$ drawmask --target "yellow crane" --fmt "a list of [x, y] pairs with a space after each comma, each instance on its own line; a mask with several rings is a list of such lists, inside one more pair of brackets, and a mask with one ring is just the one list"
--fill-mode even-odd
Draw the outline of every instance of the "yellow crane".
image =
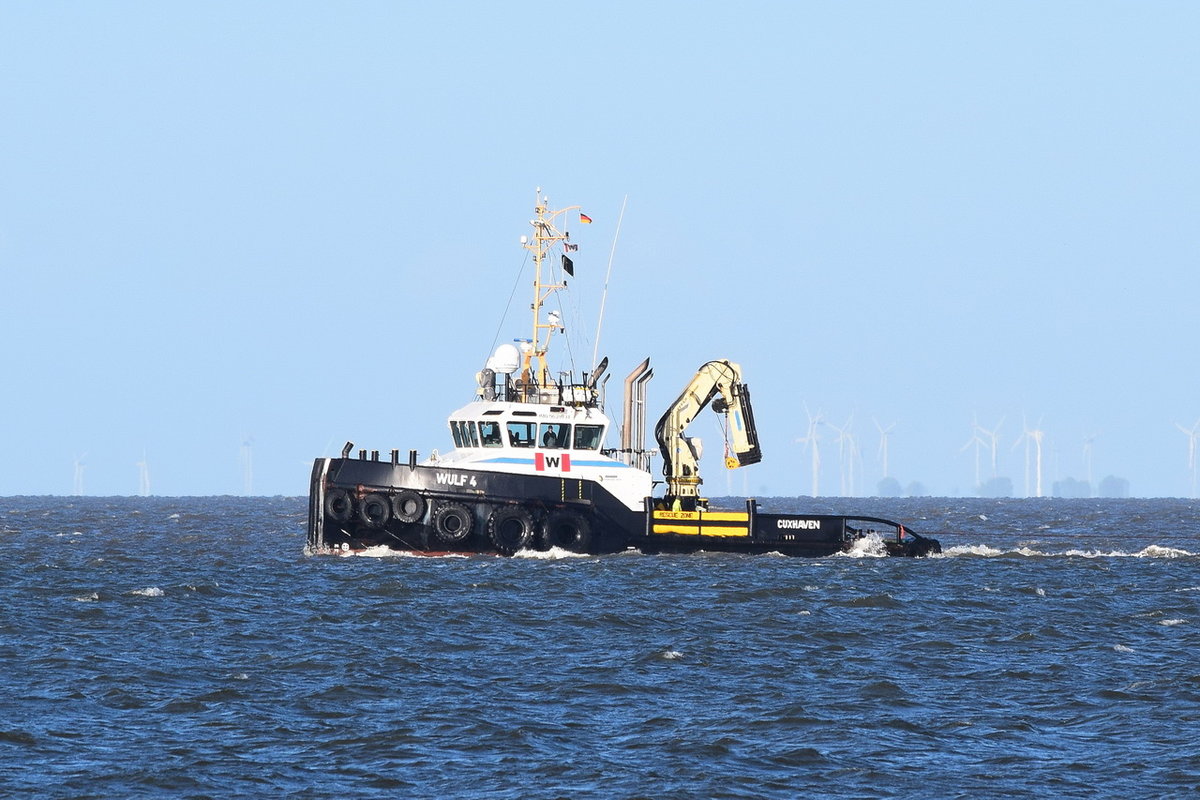
[[714, 411], [725, 417], [727, 434], [726, 467], [734, 468], [760, 462], [762, 455], [754, 422], [748, 387], [741, 381], [741, 369], [738, 364], [723, 359], [710, 361], [701, 366], [687, 386], [656, 424], [655, 433], [664, 460], [663, 473], [667, 482], [665, 501], [688, 511], [695, 508], [702, 480], [699, 474], [700, 440], [685, 436], [685, 429], [705, 407], [711, 404]]

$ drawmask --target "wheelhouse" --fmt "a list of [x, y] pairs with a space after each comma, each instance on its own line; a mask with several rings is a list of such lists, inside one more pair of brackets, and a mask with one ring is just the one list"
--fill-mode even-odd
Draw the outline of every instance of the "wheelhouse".
[[456, 449], [466, 451], [479, 449], [556, 450], [598, 452], [602, 450], [608, 423], [607, 417], [597, 411], [563, 406], [543, 406], [531, 411], [529, 405], [516, 403], [474, 403], [451, 416], [448, 423]]

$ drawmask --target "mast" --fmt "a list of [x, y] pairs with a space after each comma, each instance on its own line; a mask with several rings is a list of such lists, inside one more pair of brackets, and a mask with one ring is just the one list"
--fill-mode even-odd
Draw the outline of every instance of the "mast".
[[523, 354], [523, 377], [536, 383], [539, 388], [547, 387], [550, 383], [546, 357], [553, 330], [563, 327], [557, 319], [541, 321], [541, 309], [544, 303], [558, 290], [566, 288], [565, 277], [561, 283], [554, 282], [547, 276], [547, 282], [543, 282], [543, 264], [552, 245], [559, 242], [568, 243], [570, 233], [561, 233], [555, 226], [555, 221], [566, 212], [580, 209], [578, 205], [555, 210], [550, 210], [548, 198], [542, 196], [539, 186], [535, 208], [536, 218], [530, 222], [534, 230], [532, 241], [524, 241], [524, 245], [532, 254], [534, 265], [534, 301], [532, 305], [533, 331], [530, 348]]

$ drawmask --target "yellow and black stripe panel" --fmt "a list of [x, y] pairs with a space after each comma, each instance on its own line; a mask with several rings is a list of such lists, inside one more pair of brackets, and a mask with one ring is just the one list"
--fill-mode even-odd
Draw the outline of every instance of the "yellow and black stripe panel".
[[750, 515], [746, 512], [720, 511], [677, 511], [653, 510], [650, 530], [651, 534], [668, 534], [707, 537], [750, 537]]

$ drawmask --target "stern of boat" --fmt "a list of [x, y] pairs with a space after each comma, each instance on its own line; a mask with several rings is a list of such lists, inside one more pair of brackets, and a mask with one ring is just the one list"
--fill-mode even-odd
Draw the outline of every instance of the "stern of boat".
[[917, 534], [900, 524], [896, 538], [885, 542], [885, 546], [890, 556], [909, 557], [923, 557], [941, 553], [942, 549], [938, 539]]

